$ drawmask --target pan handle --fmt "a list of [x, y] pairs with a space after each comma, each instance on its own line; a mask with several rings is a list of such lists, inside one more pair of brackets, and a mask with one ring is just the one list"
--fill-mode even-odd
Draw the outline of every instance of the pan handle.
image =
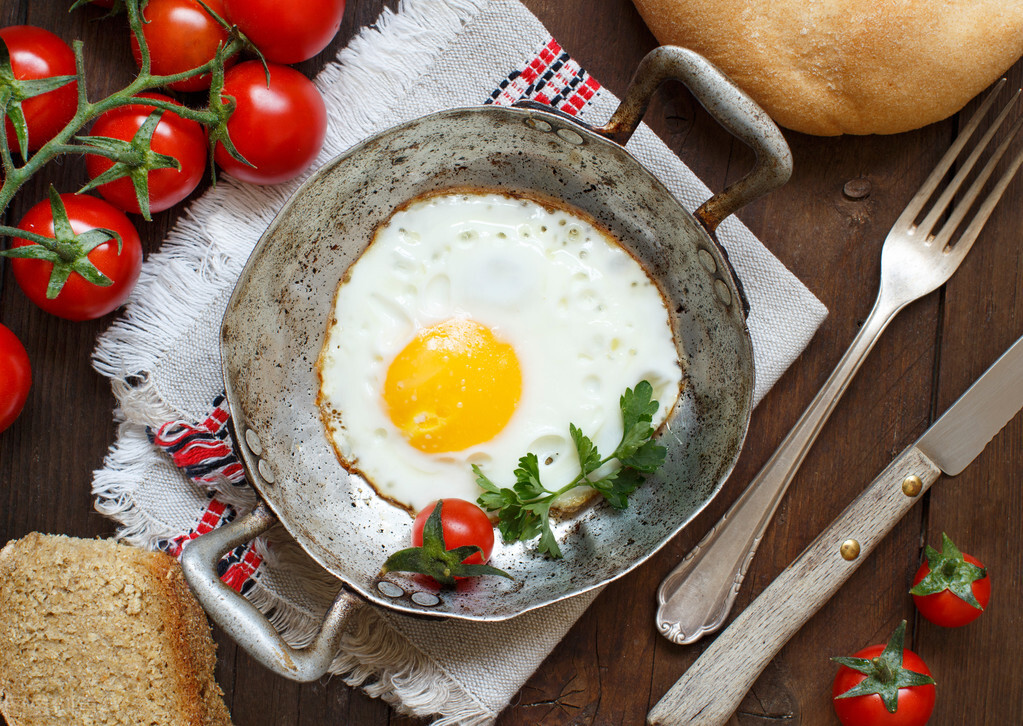
[[272, 671], [289, 679], [305, 682], [316, 680], [327, 671], [336, 654], [349, 616], [362, 605], [361, 601], [343, 587], [327, 612], [321, 630], [311, 644], [299, 650], [288, 645], [265, 616], [248, 600], [221, 581], [216, 570], [217, 564], [225, 553], [265, 532], [277, 522], [277, 517], [261, 502], [252, 512], [195, 539], [186, 546], [181, 557], [181, 564], [187, 581], [200, 603], [215, 623], [248, 652], [253, 658]]
[[694, 213], [708, 231], [712, 231], [727, 217], [753, 201], [785, 183], [792, 173], [792, 155], [779, 129], [765, 112], [723, 73], [706, 59], [691, 50], [675, 46], [661, 46], [648, 53], [640, 63], [622, 101], [608, 122], [593, 130], [624, 146], [638, 126], [655, 92], [666, 80], [677, 80], [682, 82], [718, 123], [742, 141], [754, 151], [756, 159], [753, 169], [745, 176], [708, 199]]

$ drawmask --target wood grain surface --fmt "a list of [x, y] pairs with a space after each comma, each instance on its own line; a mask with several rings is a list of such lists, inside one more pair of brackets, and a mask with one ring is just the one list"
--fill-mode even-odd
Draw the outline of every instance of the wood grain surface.
[[[770, 454], [832, 369], [868, 312], [877, 290], [881, 241], [904, 205], [958, 131], [959, 116], [916, 131], [889, 137], [817, 138], [786, 132], [795, 160], [795, 175], [785, 187], [739, 213], [748, 226], [825, 304], [831, 313], [806, 350], [755, 411], [741, 461], [721, 493], [693, 523], [650, 561], [606, 589], [500, 716], [500, 726], [575, 724], [642, 724], [647, 712], [707, 646], [676, 646], [659, 636], [654, 626], [655, 592], [660, 581], [718, 518]], [[904, 617], [911, 623], [907, 643], [927, 660], [939, 683], [933, 725], [1023, 724], [1023, 647], [1020, 643], [1023, 606], [1023, 417], [1016, 417], [967, 471], [954, 479], [941, 479], [893, 530], [831, 601], [785, 646], [743, 700], [734, 721], [745, 725], [838, 723], [830, 707], [831, 655], [845, 655], [885, 638]], [[752, 563], [736, 612], [764, 588], [1023, 331], [1023, 183], [1016, 180], [961, 269], [944, 288], [907, 308], [884, 334], [808, 456]], [[35, 530], [83, 536], [113, 535], [114, 524], [93, 511], [90, 480], [115, 436], [110, 387], [88, 364], [94, 341], [114, 317], [76, 325], [47, 315], [30, 304], [0, 261], [0, 320], [26, 343], [35, 379], [25, 410], [14, 426], [0, 435], [0, 543]], [[420, 724], [334, 679], [301, 686], [267, 673], [220, 633], [218, 677], [237, 725]], [[620, 95], [639, 60], [656, 42], [628, 0], [524, 0], [579, 64]], [[937, 546], [942, 530], [987, 565], [994, 581], [989, 611], [964, 629], [941, 629], [917, 617], [907, 591], [926, 542]], [[85, 42], [89, 83], [94, 95], [124, 83], [133, 71], [124, 20], [103, 20], [95, 7], [68, 14], [66, 1], [2, 0], [0, 25], [30, 23]], [[720, 129], [680, 86], [668, 86], [646, 116], [653, 129], [715, 190], [741, 177], [752, 155]], [[52, 181], [61, 190], [76, 189], [85, 177], [82, 163], [69, 157], [23, 188], [4, 221], [13, 225]], [[331, 47], [299, 68], [311, 76], [392, 0], [349, 0], [342, 28]], [[139, 225], [147, 253], [154, 251], [182, 209], [181, 205]], [[1023, 83], [1023, 63], [1007, 73], [1013, 88]]]
[[[783, 646], [834, 594], [910, 509], [918, 503], [920, 495], [940, 477], [942, 471], [915, 446], [911, 446], [897, 457], [827, 528], [706, 646], [703, 652], [650, 711], [648, 722], [657, 726], [697, 723], [715, 726], [726, 723], [736, 711], [742, 699]], [[903, 481], [915, 475], [921, 483], [913, 497], [903, 492]], [[847, 543], [855, 543], [855, 549], [845, 550]]]

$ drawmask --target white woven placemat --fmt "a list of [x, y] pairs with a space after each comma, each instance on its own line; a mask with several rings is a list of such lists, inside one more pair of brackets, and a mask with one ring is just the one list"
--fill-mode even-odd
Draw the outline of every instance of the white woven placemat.
[[[301, 180], [276, 187], [251, 187], [225, 178], [189, 207], [160, 249], [148, 259], [125, 313], [101, 338], [94, 355], [95, 369], [110, 378], [119, 402], [120, 434], [93, 482], [97, 509], [122, 523], [121, 537], [142, 547], [172, 549], [171, 543], [253, 506], [252, 490], [224, 480], [198, 482], [185, 476], [147, 437], [147, 429], [174, 420], [205, 421], [221, 389], [218, 331], [232, 287], [258, 237]], [[366, 137], [395, 124], [442, 108], [491, 102], [510, 103], [524, 95], [541, 98], [594, 123], [606, 120], [618, 101], [569, 58], [539, 21], [516, 0], [404, 0], [396, 14], [386, 11], [375, 25], [364, 30], [315, 81], [327, 100], [330, 127], [316, 167]], [[349, 630], [332, 670], [403, 712], [438, 716], [437, 724], [481, 724], [491, 722], [591, 602], [591, 593], [500, 624], [421, 620], [363, 607]], [[806, 345], [827, 311], [733, 216], [717, 230], [750, 297], [758, 401]], [[307, 643], [338, 586], [280, 533], [268, 548], [261, 546], [239, 553], [231, 567], [237, 588], [264, 610], [292, 643]], [[710, 195], [705, 186], [644, 125], [627, 146], [691, 211]]]

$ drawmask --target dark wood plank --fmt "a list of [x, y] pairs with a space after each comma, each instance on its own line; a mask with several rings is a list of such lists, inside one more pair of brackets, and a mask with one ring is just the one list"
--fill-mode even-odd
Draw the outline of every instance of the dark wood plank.
[[[943, 629], [921, 618], [916, 621], [915, 643], [932, 668], [943, 675], [942, 688], [948, 694], [969, 694], [969, 698], [942, 699], [949, 723], [971, 723], [978, 713], [998, 713], [1006, 723], [1023, 723], [1023, 694], [1017, 686], [1021, 677], [1016, 639], [1005, 640], [1008, 633], [1019, 632], [1019, 613], [1023, 606], [1023, 533], [1018, 525], [1018, 513], [1023, 510], [1023, 492], [1018, 485], [1023, 457], [1023, 420], [1018, 416], [962, 475], [937, 483], [929, 493], [921, 541], [938, 548], [944, 531], [965, 551], [975, 555], [988, 566], [993, 586], [992, 601], [980, 619], [959, 629]], [[951, 281], [945, 290], [935, 401], [935, 413], [943, 412], [1023, 331], [1023, 255], [1020, 243], [1019, 207], [1013, 204], [1023, 193], [1023, 184], [1017, 178], [1007, 191], [1008, 202], [996, 209], [983, 234], [963, 264], [960, 277]], [[1023, 82], [1023, 69], [1018, 64], [1008, 76], [1012, 88]]]
[[[110, 412], [114, 402], [108, 383], [91, 370], [88, 359], [96, 337], [110, 320], [73, 323], [52, 317], [35, 308], [21, 293], [5, 263], [0, 299], [1, 320], [25, 343], [33, 370], [33, 384], [23, 415], [0, 438], [0, 455], [4, 482], [18, 482], [18, 486], [4, 486], [4, 541], [34, 530], [82, 535], [112, 534], [114, 525], [93, 511], [89, 491], [92, 471], [101, 465], [103, 456], [115, 433]], [[6, 5], [4, 22], [34, 24], [51, 30], [66, 39], [81, 38], [92, 45], [100, 45], [99, 26], [71, 16], [59, 4], [16, 3]], [[86, 177], [80, 162], [50, 166], [20, 190], [6, 217], [14, 224], [30, 206], [43, 198], [50, 183], [62, 190], [78, 188]], [[103, 93], [122, 77], [109, 70], [125, 60], [112, 49], [109, 57], [90, 57], [86, 69], [97, 93]], [[163, 228], [157, 225], [147, 239], [150, 250]]]

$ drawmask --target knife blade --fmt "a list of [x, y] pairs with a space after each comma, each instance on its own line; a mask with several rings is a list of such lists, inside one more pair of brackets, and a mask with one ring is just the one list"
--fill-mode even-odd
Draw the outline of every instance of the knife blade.
[[646, 722], [652, 726], [686, 725], [713, 726], [726, 723], [763, 669], [800, 627], [824, 605], [868, 555], [943, 472], [954, 477], [982, 452], [991, 439], [1023, 408], [1023, 338], [1019, 339], [913, 444], [906, 449], [726, 628], [650, 711]]
[[1015, 343], [916, 441], [916, 447], [935, 463], [948, 476], [958, 475], [986, 446], [989, 442], [1021, 408], [1020, 396], [1023, 396], [1023, 337]]

